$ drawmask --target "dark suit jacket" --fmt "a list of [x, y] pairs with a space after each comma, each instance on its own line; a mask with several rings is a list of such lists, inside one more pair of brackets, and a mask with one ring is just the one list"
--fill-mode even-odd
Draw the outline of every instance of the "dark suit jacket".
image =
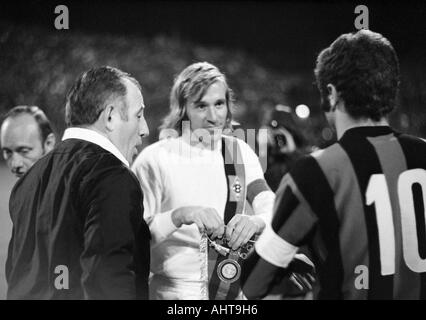
[[136, 177], [119, 159], [95, 144], [77, 139], [69, 139], [58, 144], [54, 150], [42, 158], [17, 182], [12, 191], [9, 206], [13, 227], [6, 266], [6, 277], [8, 284], [7, 299], [123, 299], [148, 298], [148, 282], [150, 258], [150, 232], [143, 218], [143, 195]]

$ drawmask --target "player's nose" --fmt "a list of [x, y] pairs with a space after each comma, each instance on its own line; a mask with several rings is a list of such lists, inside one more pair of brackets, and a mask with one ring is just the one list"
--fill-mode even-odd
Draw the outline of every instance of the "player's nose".
[[207, 113], [206, 118], [208, 122], [212, 123], [216, 123], [217, 119], [217, 112], [215, 107], [213, 106], [209, 106], [207, 110]]

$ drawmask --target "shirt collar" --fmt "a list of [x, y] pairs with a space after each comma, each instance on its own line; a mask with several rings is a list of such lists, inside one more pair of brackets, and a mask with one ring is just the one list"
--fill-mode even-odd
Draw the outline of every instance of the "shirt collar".
[[62, 138], [62, 141], [69, 139], [78, 139], [90, 142], [95, 144], [107, 151], [111, 153], [128, 167], [129, 167], [129, 163], [115, 145], [108, 139], [104, 136], [94, 130], [83, 128], [72, 127], [66, 129]]
[[343, 136], [359, 135], [367, 137], [373, 137], [390, 134], [395, 132], [388, 126], [386, 125], [382, 126], [364, 126], [354, 127], [347, 130], [345, 132]]

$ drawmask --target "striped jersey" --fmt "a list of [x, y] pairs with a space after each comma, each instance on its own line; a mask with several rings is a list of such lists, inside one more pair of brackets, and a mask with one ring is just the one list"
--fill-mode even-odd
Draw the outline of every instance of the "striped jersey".
[[283, 179], [277, 192], [273, 221], [270, 230], [263, 233], [256, 245], [256, 251], [244, 265], [243, 290], [247, 297], [254, 298], [266, 294], [276, 275], [292, 260], [298, 246], [309, 245], [318, 275], [318, 289], [315, 293], [316, 299], [426, 299], [426, 224], [425, 220], [426, 178], [426, 142], [419, 138], [395, 132], [388, 126], [374, 127], [358, 127], [347, 130], [339, 141], [327, 148], [301, 159]]

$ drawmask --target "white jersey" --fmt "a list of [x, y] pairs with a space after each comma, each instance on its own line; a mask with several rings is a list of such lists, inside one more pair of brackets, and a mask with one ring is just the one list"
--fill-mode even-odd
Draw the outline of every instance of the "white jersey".
[[[214, 208], [223, 219], [228, 190], [224, 166], [224, 162], [221, 151], [222, 145], [221, 140], [215, 150], [191, 146], [180, 137], [162, 140], [147, 147], [139, 154], [132, 167], [140, 182], [144, 196], [144, 217], [148, 224], [152, 235], [151, 246], [151, 271], [157, 278], [157, 298], [174, 299], [201, 299], [202, 275], [201, 261], [204, 258], [200, 252], [201, 235], [196, 225], [183, 225], [178, 229], [171, 220], [171, 214], [174, 209], [185, 206], [202, 206]], [[254, 213], [263, 219], [267, 225], [271, 220], [275, 196], [272, 191], [259, 188], [259, 181], [264, 181], [262, 169], [257, 156], [249, 146], [241, 140], [237, 139], [241, 152], [242, 159], [244, 164], [246, 185], [248, 192], [254, 196], [251, 202]], [[164, 294], [158, 293], [164, 290]], [[176, 290], [177, 286], [182, 289]], [[172, 288], [176, 291], [174, 295]]]

